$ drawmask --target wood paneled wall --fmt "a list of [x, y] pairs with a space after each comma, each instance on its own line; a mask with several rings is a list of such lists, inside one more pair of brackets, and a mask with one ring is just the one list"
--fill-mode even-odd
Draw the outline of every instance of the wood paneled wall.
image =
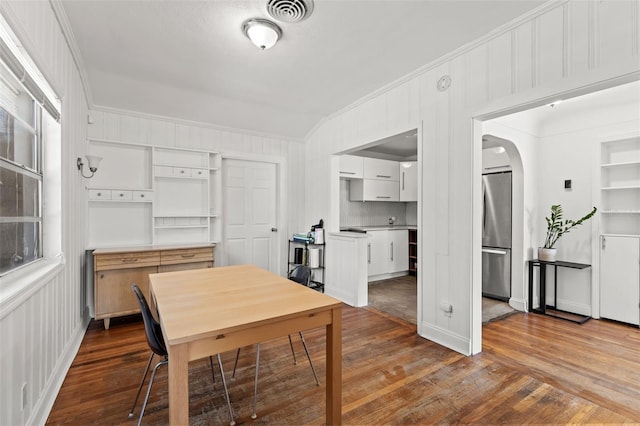
[[284, 192], [287, 205], [278, 206], [278, 210], [283, 209], [287, 217], [286, 223], [278, 224], [281, 250], [280, 254], [283, 271], [285, 269], [287, 252], [286, 241], [293, 233], [308, 230], [320, 218], [304, 223], [299, 200], [304, 200], [305, 154], [303, 141], [288, 139], [241, 130], [224, 128], [202, 123], [187, 122], [177, 119], [103, 108], [97, 108], [89, 112], [92, 124], [89, 124], [88, 137], [94, 139], [116, 141], [147, 145], [214, 151], [243, 158], [268, 161], [275, 159], [279, 160], [285, 170], [284, 188], [279, 189]]
[[[62, 34], [51, 5], [48, 1], [0, 1], [0, 12], [19, 38], [30, 55], [62, 101], [62, 248], [64, 255], [64, 264], [49, 276], [31, 283], [29, 289], [7, 303], [3, 299], [0, 312], [0, 425], [43, 424], [81, 341], [88, 322], [82, 279], [84, 240], [84, 183], [75, 166], [76, 157], [83, 155], [85, 149], [87, 105], [78, 70]], [[23, 384], [26, 384], [24, 408], [22, 390]]]
[[[307, 167], [306, 194], [306, 211], [328, 217], [333, 209], [339, 209], [338, 199], [330, 190], [330, 156], [391, 135], [410, 126], [423, 126], [419, 152], [422, 177], [421, 201], [419, 205], [421, 310], [418, 330], [421, 335], [465, 354], [478, 352], [481, 347], [480, 294], [481, 290], [480, 223], [481, 130], [474, 133], [474, 117], [487, 117], [516, 107], [537, 106], [559, 94], [576, 93], [587, 87], [604, 87], [609, 80], [625, 78], [637, 79], [640, 75], [639, 38], [639, 3], [633, 0], [612, 1], [577, 0], [551, 2], [449, 55], [374, 93], [325, 120], [309, 134], [307, 146], [307, 159], [314, 158]], [[437, 82], [444, 75], [451, 76], [451, 86], [445, 91], [437, 90]], [[447, 315], [438, 308], [441, 301], [453, 304], [453, 315]], [[327, 223], [329, 229], [337, 229], [338, 223]]]

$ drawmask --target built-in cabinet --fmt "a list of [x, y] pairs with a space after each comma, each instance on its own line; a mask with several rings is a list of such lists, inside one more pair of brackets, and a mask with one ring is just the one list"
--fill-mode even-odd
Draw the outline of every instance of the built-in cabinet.
[[94, 248], [163, 244], [218, 242], [221, 234], [220, 211], [220, 154], [213, 152], [132, 144], [113, 141], [89, 140], [91, 154], [103, 157], [98, 172], [87, 182], [88, 200], [88, 245]]
[[640, 238], [635, 236], [602, 235], [601, 239], [600, 256], [600, 317], [637, 325], [640, 325]]
[[383, 230], [368, 230], [367, 233], [368, 240], [367, 245], [367, 256], [368, 276], [370, 280], [388, 278], [390, 274], [404, 273], [409, 270], [408, 230], [404, 229], [393, 230], [391, 229], [385, 229]]
[[601, 222], [600, 251], [600, 316], [640, 326], [640, 136], [601, 142], [601, 160], [600, 164], [601, 200], [600, 218]]

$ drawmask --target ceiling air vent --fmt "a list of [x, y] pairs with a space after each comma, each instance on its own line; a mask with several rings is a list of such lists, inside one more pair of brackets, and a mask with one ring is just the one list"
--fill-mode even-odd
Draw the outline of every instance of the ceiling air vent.
[[291, 23], [295, 23], [300, 22], [310, 16], [313, 10], [313, 0], [268, 0], [267, 9], [268, 14], [274, 19], [282, 22]]

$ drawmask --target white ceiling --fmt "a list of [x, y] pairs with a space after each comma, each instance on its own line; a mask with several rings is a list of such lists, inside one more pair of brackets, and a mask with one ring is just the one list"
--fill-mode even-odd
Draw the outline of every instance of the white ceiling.
[[109, 1], [61, 0], [87, 80], [91, 107], [110, 107], [202, 122], [301, 139], [324, 117], [352, 103], [358, 99], [543, 4], [541, 0], [316, 0], [313, 14], [302, 22], [293, 24], [279, 23], [285, 35], [271, 50], [260, 51], [242, 34], [241, 25], [244, 20], [255, 17], [267, 18], [266, 0], [179, 0]]

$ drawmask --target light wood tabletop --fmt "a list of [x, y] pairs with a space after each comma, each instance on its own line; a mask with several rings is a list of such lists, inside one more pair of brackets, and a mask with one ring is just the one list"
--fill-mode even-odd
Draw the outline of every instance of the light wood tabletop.
[[325, 326], [327, 335], [326, 344], [326, 424], [341, 424], [341, 302], [335, 299], [253, 265], [232, 266], [154, 274], [149, 275], [152, 297], [158, 310], [163, 333], [169, 354], [169, 415], [171, 424], [180, 425], [188, 424], [188, 363], [193, 360], [308, 329]]

